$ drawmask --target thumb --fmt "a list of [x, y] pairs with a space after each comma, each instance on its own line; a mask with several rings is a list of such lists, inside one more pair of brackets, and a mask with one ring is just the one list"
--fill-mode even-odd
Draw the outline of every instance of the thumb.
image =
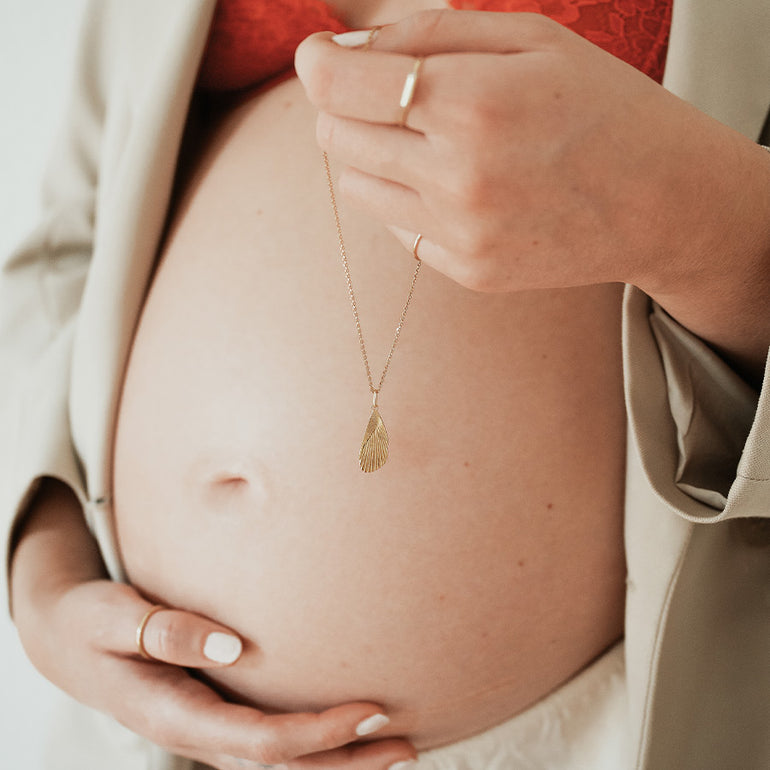
[[117, 654], [143, 656], [151, 659], [185, 667], [204, 668], [232, 665], [240, 657], [243, 647], [241, 639], [230, 629], [195, 613], [151, 604], [129, 586], [105, 582], [100, 589], [101, 595], [92, 606], [96, 616], [93, 621], [97, 631], [93, 638], [101, 649]]

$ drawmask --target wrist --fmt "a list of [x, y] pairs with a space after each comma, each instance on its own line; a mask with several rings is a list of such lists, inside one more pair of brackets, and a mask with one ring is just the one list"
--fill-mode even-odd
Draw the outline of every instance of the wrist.
[[83, 581], [106, 578], [106, 571], [96, 544], [87, 528], [80, 503], [70, 488], [58, 480], [45, 478], [31, 501], [26, 514], [15, 536], [15, 544], [9, 568], [10, 593], [14, 619], [26, 608], [43, 609], [69, 588]]
[[766, 312], [770, 298], [770, 152], [741, 135], [703, 115], [695, 136], [703, 141], [691, 142], [681, 150], [683, 170], [672, 172], [681, 184], [672, 184], [670, 193], [663, 196], [664, 237], [646, 275], [637, 284], [685, 327], [702, 338], [750, 380], [756, 381], [763, 370], [770, 338], [770, 315]]

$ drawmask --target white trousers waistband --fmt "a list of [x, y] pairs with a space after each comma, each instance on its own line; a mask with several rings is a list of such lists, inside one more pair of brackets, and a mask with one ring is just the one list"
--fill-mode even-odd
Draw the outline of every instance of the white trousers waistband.
[[625, 770], [632, 765], [627, 719], [626, 683], [623, 644], [619, 643], [561, 687], [508, 721], [468, 739], [421, 754], [415, 770]]

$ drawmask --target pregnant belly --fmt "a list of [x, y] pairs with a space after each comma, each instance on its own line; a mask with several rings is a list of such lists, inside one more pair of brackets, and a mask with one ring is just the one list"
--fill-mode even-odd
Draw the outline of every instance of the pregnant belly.
[[[172, 228], [141, 319], [126, 376], [116, 436], [114, 477], [118, 540], [129, 577], [148, 597], [207, 614], [238, 630], [248, 642], [241, 661], [211, 679], [232, 697], [276, 710], [317, 709], [354, 699], [379, 701], [392, 717], [390, 733], [408, 735], [422, 748], [452, 741], [502, 721], [562, 683], [622, 633], [623, 590], [622, 516], [624, 425], [619, 358], [619, 289], [611, 286], [487, 297], [463, 289], [424, 268], [379, 403], [390, 434], [390, 460], [375, 474], [362, 474], [356, 459], [371, 402], [339, 259], [323, 170], [313, 139], [313, 115], [292, 80], [226, 113], [203, 149], [174, 214]], [[351, 211], [342, 212], [369, 356], [377, 380], [408, 288], [414, 263], [382, 228]]]

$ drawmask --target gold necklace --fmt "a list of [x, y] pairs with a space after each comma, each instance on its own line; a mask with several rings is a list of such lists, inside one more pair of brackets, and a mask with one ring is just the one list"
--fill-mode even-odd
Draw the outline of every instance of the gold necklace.
[[386, 362], [378, 383], [375, 387], [366, 350], [344, 241], [328, 156], [324, 151], [323, 157], [338, 239], [340, 254], [344, 270], [347, 287], [365, 369], [372, 398], [372, 408], [359, 453], [359, 463], [363, 472], [372, 472], [382, 467], [388, 459], [388, 434], [379, 412], [378, 397], [386, 377], [390, 363], [400, 337], [422, 263], [415, 253], [417, 263], [409, 290]]

